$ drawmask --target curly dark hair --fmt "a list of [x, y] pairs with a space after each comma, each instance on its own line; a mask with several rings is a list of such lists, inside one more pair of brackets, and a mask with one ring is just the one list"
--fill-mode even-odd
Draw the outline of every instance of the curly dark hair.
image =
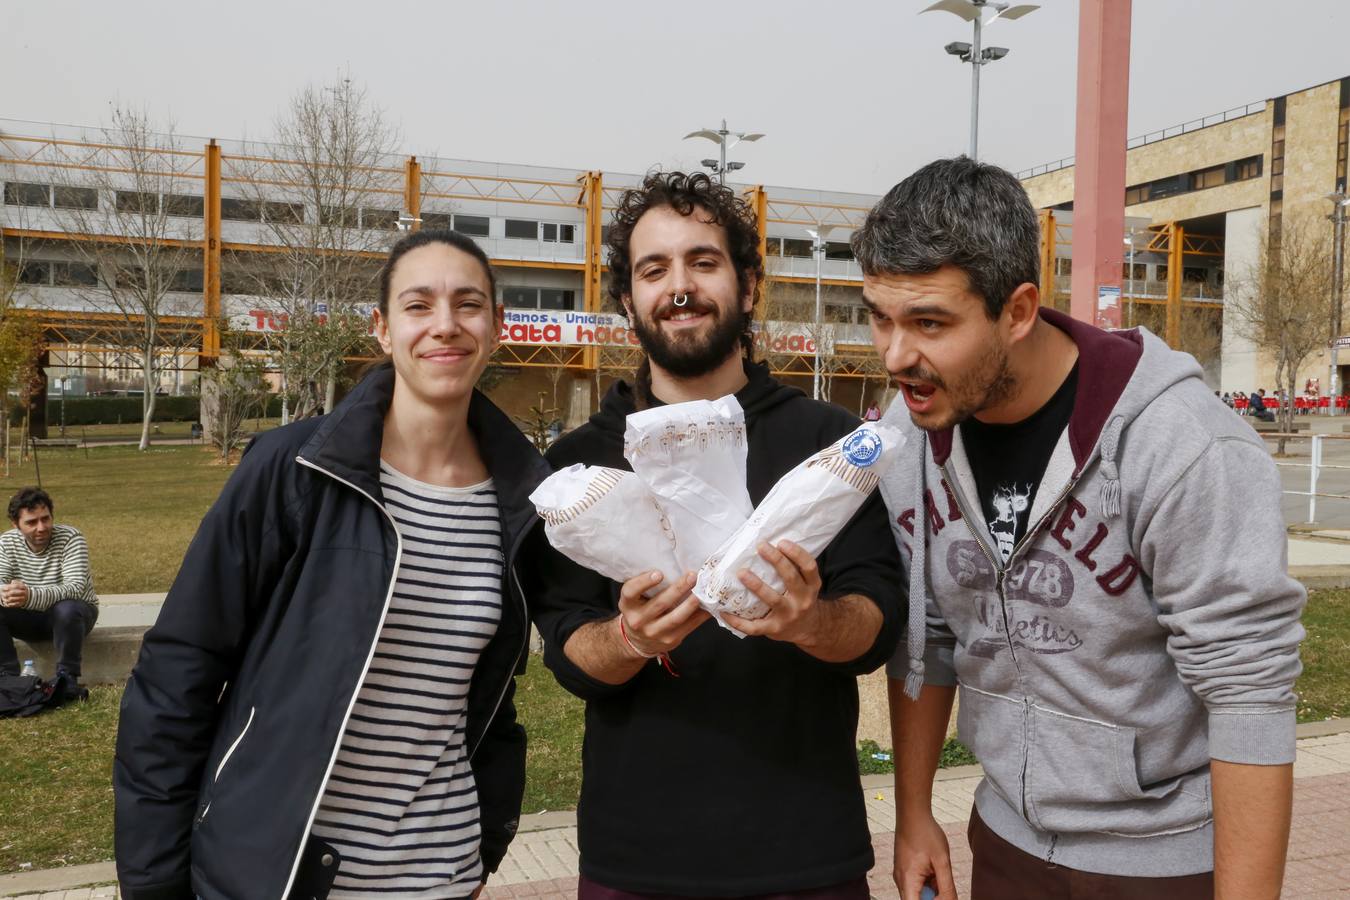
[[[612, 219], [607, 237], [609, 277], [608, 293], [619, 313], [626, 313], [622, 299], [632, 293], [632, 275], [631, 238], [634, 228], [645, 213], [654, 208], [668, 207], [687, 217], [697, 209], [710, 218], [710, 223], [724, 227], [729, 252], [741, 295], [750, 288], [750, 279], [754, 279], [753, 301], [757, 303], [764, 275], [756, 216], [752, 207], [731, 189], [712, 180], [706, 173], [650, 172], [639, 187], [625, 191]], [[747, 329], [740, 337], [747, 356], [753, 356], [753, 336], [749, 329], [747, 317]]]
[[50, 496], [46, 491], [39, 487], [24, 487], [12, 496], [8, 504], [8, 515], [11, 522], [17, 522], [21, 512], [43, 506], [47, 508], [48, 512], [54, 515], [54, 506]]

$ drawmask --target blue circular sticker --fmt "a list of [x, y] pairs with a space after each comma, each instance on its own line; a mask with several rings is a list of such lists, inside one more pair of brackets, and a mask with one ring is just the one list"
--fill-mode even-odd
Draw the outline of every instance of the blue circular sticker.
[[859, 429], [846, 438], [842, 446], [843, 455], [848, 462], [858, 468], [866, 468], [875, 463], [880, 456], [883, 448], [882, 440], [875, 431], [868, 429]]

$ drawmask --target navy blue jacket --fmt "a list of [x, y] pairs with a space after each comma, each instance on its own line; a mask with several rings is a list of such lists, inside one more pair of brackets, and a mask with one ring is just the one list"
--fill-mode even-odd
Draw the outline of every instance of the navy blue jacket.
[[[384, 417], [393, 394], [393, 370], [382, 366], [361, 382], [331, 414], [267, 432], [255, 440], [199, 528], [153, 628], [147, 634], [122, 702], [114, 765], [116, 862], [123, 895], [127, 900], [324, 897], [341, 858], [331, 846], [307, 838], [352, 703], [378, 636], [397, 565], [399, 537], [383, 506], [378, 467]], [[468, 700], [467, 740], [479, 796], [483, 862], [494, 872], [516, 828], [524, 786], [525, 736], [513, 708], [514, 674], [524, 668], [529, 622], [516, 570], [518, 546], [537, 519], [527, 496], [549, 472], [541, 456], [503, 413], [475, 391], [467, 417], [498, 493], [506, 567], [501, 624], [475, 669]]]

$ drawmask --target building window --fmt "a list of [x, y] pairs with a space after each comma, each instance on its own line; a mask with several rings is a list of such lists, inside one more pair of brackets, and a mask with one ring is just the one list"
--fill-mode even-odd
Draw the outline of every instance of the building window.
[[176, 272], [171, 280], [169, 290], [179, 292], [201, 292], [203, 288], [203, 271], [199, 269], [183, 269]]
[[573, 304], [575, 294], [574, 290], [542, 288], [539, 293], [539, 308], [551, 310], [568, 310], [574, 308]]
[[1262, 156], [1258, 155], [1236, 161], [1233, 165], [1233, 181], [1239, 181], [1261, 177], [1262, 172]]
[[221, 198], [221, 216], [223, 220], [238, 221], [247, 221], [256, 222], [261, 220], [261, 211], [259, 205], [253, 201], [235, 198]]
[[1158, 264], [1155, 268], [1155, 281], [1166, 282], [1168, 279], [1168, 264]]
[[1191, 173], [1191, 190], [1199, 190], [1223, 185], [1227, 181], [1224, 164], [1211, 167]]
[[197, 196], [174, 194], [164, 194], [163, 199], [164, 211], [166, 215], [171, 216], [200, 218], [204, 217], [204, 198]]
[[[1345, 190], [1347, 185], [1347, 157], [1350, 152], [1350, 107], [1343, 107], [1340, 111], [1337, 142], [1337, 165], [1336, 186], [1338, 190]], [[1349, 78], [1346, 83], [1350, 83]]]
[[519, 309], [569, 310], [575, 309], [576, 291], [569, 289], [543, 288], [516, 286], [504, 286], [502, 290], [502, 302], [505, 307]]
[[782, 241], [782, 255], [786, 257], [803, 258], [812, 258], [812, 241], [804, 239], [798, 239], [784, 238]]
[[354, 207], [320, 206], [320, 225], [354, 228], [358, 226], [358, 209]]
[[1141, 185], [1127, 188], [1126, 192], [1125, 205], [1133, 205], [1145, 202], [1149, 199], [1149, 190], [1148, 185]]
[[117, 212], [149, 216], [157, 216], [159, 209], [159, 196], [153, 193], [149, 193], [119, 190], [115, 192], [115, 207]]
[[361, 211], [361, 223], [363, 228], [370, 230], [396, 230], [399, 216], [399, 212], [395, 210], [364, 208]]
[[262, 206], [262, 213], [267, 222], [297, 225], [304, 223], [304, 205], [300, 203], [293, 203], [270, 201], [263, 201]]
[[147, 285], [144, 269], [138, 266], [118, 266], [114, 273], [113, 282], [116, 288], [140, 291], [146, 289]]
[[51, 264], [52, 278], [52, 283], [57, 286], [80, 287], [90, 287], [97, 286], [98, 282], [97, 271], [92, 265], [75, 262], [59, 262]]
[[14, 182], [6, 182], [4, 186], [4, 202], [7, 205], [39, 207], [50, 207], [50, 186], [45, 184]]
[[1055, 263], [1055, 274], [1062, 276], [1070, 276], [1072, 272], [1072, 258], [1066, 257], [1057, 257]]
[[780, 257], [783, 255], [782, 250], [782, 238], [768, 237], [765, 242], [765, 252], [766, 256]]
[[[1285, 136], [1285, 127], [1282, 123], [1283, 119], [1281, 114], [1280, 119], [1281, 123], [1274, 128], [1272, 138], [1271, 165], [1270, 169], [1271, 175], [1271, 183], [1270, 188], [1272, 192], [1282, 191], [1283, 183]], [[1277, 109], [1282, 111], [1282, 107], [1277, 100]]]
[[1127, 280], [1141, 281], [1147, 279], [1147, 264], [1143, 263], [1133, 263], [1133, 273], [1131, 273], [1131, 265], [1128, 261], [1122, 264], [1122, 277]]
[[53, 191], [53, 205], [58, 208], [70, 209], [93, 210], [98, 209], [98, 192], [96, 188], [56, 185]]
[[420, 214], [422, 229], [447, 230], [451, 230], [452, 226], [452, 218], [450, 214], [442, 213], [432, 213], [424, 212]]
[[45, 285], [50, 283], [51, 266], [49, 262], [41, 260], [26, 260], [19, 268], [18, 279], [20, 283], [30, 285]]
[[505, 224], [505, 234], [506, 238], [537, 240], [539, 232], [539, 223], [531, 220], [524, 220], [506, 219]]
[[453, 229], [459, 233], [475, 237], [488, 237], [490, 230], [490, 220], [487, 216], [455, 215], [453, 219]]
[[1203, 267], [1185, 266], [1182, 273], [1183, 281], [1195, 283], [1207, 283], [1209, 280], [1209, 269]]
[[566, 243], [573, 243], [575, 238], [575, 226], [570, 224], [541, 223], [542, 238], [545, 242]]
[[850, 261], [854, 259], [850, 244], [847, 242], [826, 242], [825, 259]]

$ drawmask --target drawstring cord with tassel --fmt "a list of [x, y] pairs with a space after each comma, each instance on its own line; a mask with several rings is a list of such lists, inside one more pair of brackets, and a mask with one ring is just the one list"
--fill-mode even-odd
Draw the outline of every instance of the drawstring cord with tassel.
[[1117, 415], [1111, 421], [1102, 435], [1100, 447], [1101, 457], [1101, 469], [1103, 480], [1099, 496], [1102, 514], [1106, 519], [1120, 517], [1122, 509], [1122, 496], [1118, 465], [1116, 461], [1121, 435], [1125, 421], [1123, 416]]

